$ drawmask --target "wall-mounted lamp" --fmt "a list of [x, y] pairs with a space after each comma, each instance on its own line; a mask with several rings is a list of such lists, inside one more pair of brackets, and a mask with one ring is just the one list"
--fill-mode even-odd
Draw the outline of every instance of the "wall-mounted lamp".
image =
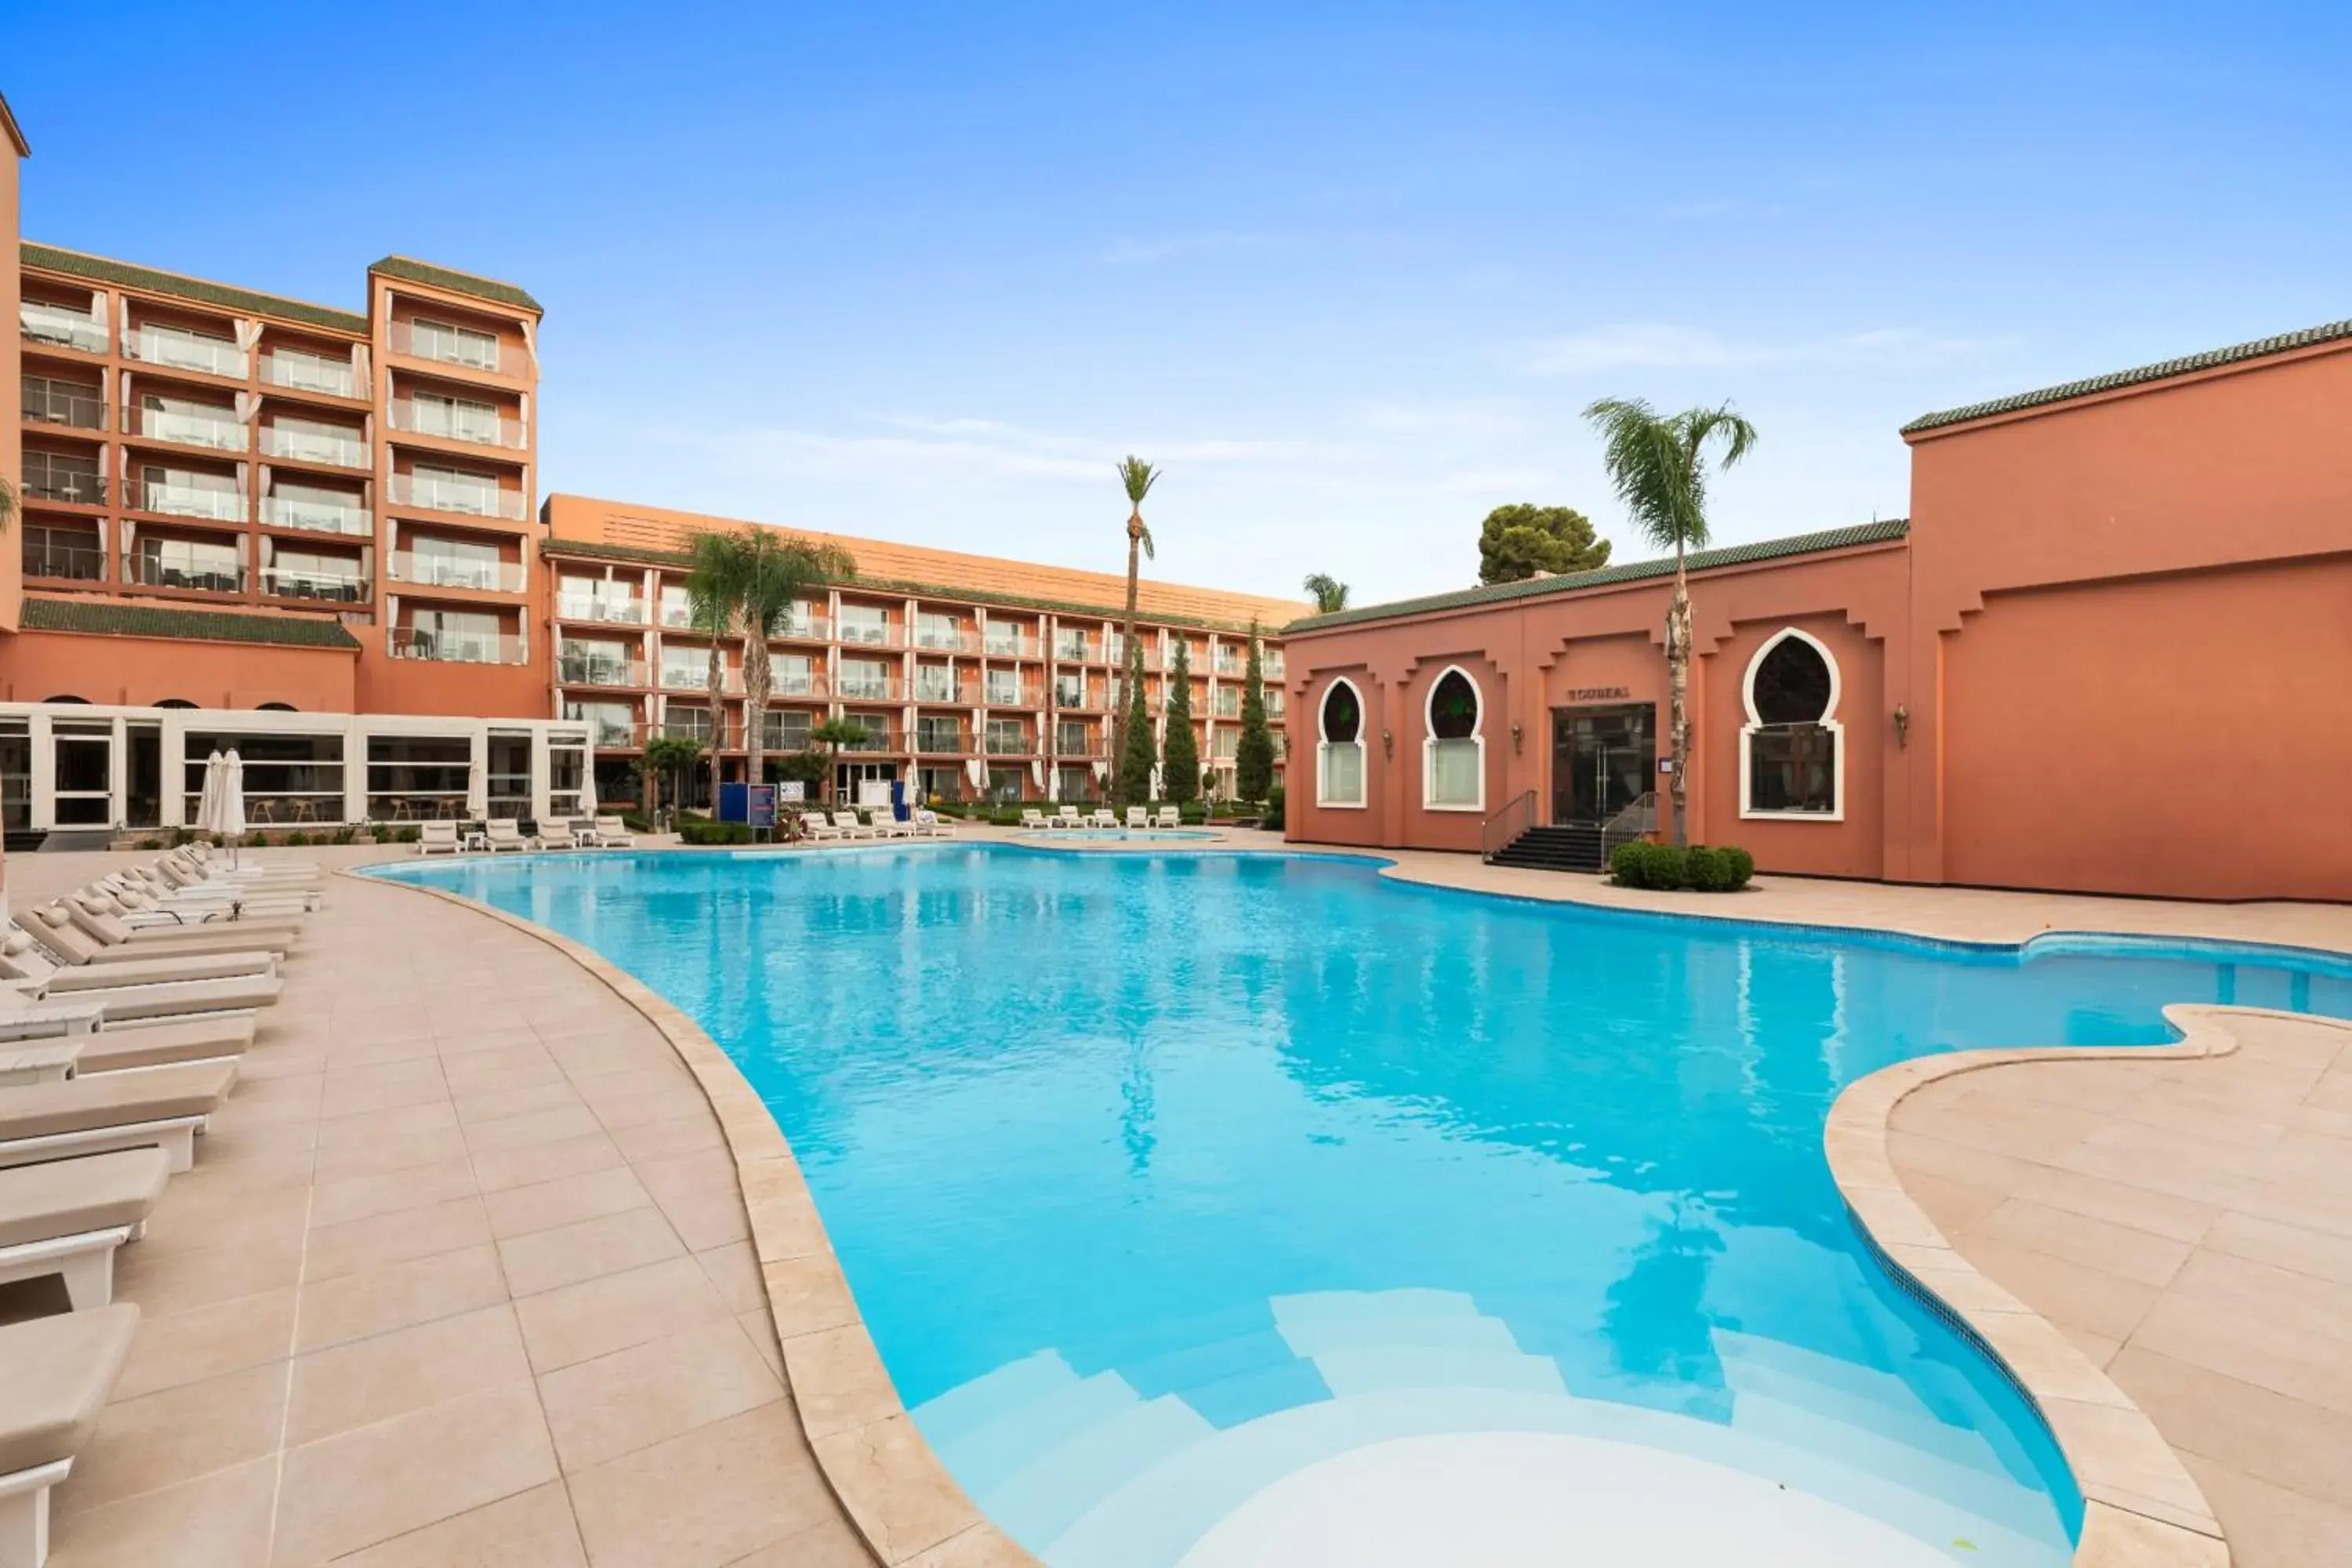
[[1910, 719], [1907, 705], [1898, 703], [1893, 710], [1893, 722], [1899, 748], [1907, 747], [1907, 733]]
[[1392, 732], [1385, 727], [1382, 731], [1382, 738], [1384, 759], [1392, 760], [1394, 747]]
[[1509, 730], [1514, 753], [1518, 754], [1522, 749], [1522, 723], [1514, 720], [1509, 726]]

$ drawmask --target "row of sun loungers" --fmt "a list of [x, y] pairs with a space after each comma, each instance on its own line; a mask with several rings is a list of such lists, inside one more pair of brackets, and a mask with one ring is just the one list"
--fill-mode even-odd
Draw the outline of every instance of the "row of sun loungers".
[[871, 822], [862, 819], [856, 810], [844, 809], [824, 813], [811, 811], [803, 814], [803, 822], [811, 842], [895, 838], [950, 837], [951, 830], [934, 811], [924, 808], [914, 811], [908, 820], [901, 821], [880, 810], [874, 811]]
[[1155, 828], [1175, 828], [1181, 826], [1180, 809], [1171, 805], [1160, 807], [1156, 814], [1142, 806], [1128, 806], [1124, 820], [1107, 807], [1087, 812], [1075, 807], [1050, 805], [1045, 808], [1024, 808], [1020, 826], [1030, 831], [1063, 828], [1146, 830]]
[[[635, 838], [619, 816], [609, 816], [593, 818], [547, 818], [540, 822], [536, 836], [525, 836], [514, 819], [494, 818], [485, 823], [480, 846], [488, 852], [522, 851], [537, 848], [556, 849], [635, 847]], [[469, 847], [457, 824], [445, 820], [423, 824], [417, 847], [419, 855], [457, 854]]]
[[111, 1300], [116, 1252], [139, 1239], [172, 1174], [192, 1168], [198, 1139], [233, 1089], [259, 1012], [279, 997], [278, 964], [299, 949], [302, 918], [318, 905], [324, 883], [318, 868], [278, 863], [232, 868], [195, 846], [19, 912], [0, 943], [0, 1283], [59, 1275], [68, 1310], [0, 1327], [0, 1565], [38, 1568], [46, 1557], [49, 1489], [68, 1476], [126, 1363], [140, 1317], [136, 1306]]

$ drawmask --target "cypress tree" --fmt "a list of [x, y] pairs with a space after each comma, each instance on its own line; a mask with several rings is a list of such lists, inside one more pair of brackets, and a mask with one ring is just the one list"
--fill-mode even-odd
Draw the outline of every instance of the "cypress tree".
[[1273, 778], [1274, 747], [1265, 715], [1261, 650], [1257, 624], [1253, 620], [1250, 631], [1242, 710], [1242, 729], [1236, 750], [1236, 791], [1241, 800], [1255, 803], [1265, 802], [1270, 795]]
[[1144, 685], [1144, 661], [1140, 641], [1129, 640], [1123, 749], [1116, 767], [1115, 784], [1119, 805], [1141, 805], [1149, 799], [1155, 751]]
[[1190, 695], [1189, 639], [1177, 638], [1172, 690], [1163, 704], [1166, 730], [1163, 750], [1163, 793], [1167, 801], [1181, 805], [1197, 799], [1202, 777], [1198, 745], [1192, 728]]

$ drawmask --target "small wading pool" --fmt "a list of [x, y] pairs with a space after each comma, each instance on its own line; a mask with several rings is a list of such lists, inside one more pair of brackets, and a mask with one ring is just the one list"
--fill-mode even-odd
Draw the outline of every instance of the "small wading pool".
[[920, 1428], [976, 1502], [1054, 1568], [1546, 1562], [2060, 1565], [2069, 1557], [2082, 1503], [2051, 1439], [2005, 1377], [1876, 1267], [1850, 1225], [1821, 1152], [1825, 1111], [1845, 1083], [1906, 1057], [1981, 1045], [2158, 1043], [2165, 1003], [2222, 1002], [2352, 1016], [2352, 963], [2294, 952], [2075, 937], [2000, 950], [1538, 904], [1382, 882], [1367, 861], [1246, 853], [1057, 854], [1035, 841], [735, 858], [657, 853], [407, 865], [381, 874], [455, 889], [588, 943], [686, 1008], [740, 1066], [793, 1144], [877, 1344]]

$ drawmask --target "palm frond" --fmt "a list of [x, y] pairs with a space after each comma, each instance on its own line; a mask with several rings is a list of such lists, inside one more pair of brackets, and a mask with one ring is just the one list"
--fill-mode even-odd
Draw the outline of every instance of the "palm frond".
[[1155, 542], [1148, 525], [1140, 525], [1137, 535], [1143, 554], [1148, 558], [1156, 559]]
[[1151, 465], [1130, 453], [1117, 467], [1127, 496], [1132, 508], [1139, 507], [1160, 475]]
[[1347, 608], [1350, 592], [1350, 586], [1324, 573], [1309, 574], [1304, 580], [1302, 586], [1316, 605], [1318, 614], [1333, 614]]

